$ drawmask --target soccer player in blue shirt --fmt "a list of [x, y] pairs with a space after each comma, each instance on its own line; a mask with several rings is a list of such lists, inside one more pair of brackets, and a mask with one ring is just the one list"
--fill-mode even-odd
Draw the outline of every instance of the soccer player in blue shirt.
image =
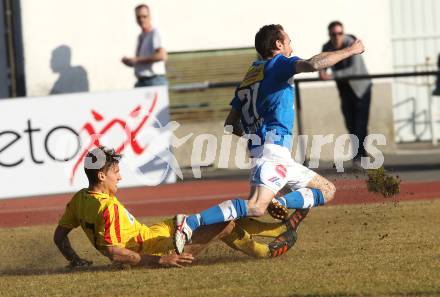
[[[334, 184], [310, 169], [294, 161], [291, 156], [291, 150], [293, 138], [294, 104], [294, 90], [289, 80], [297, 73], [318, 71], [332, 66], [342, 60], [365, 51], [361, 40], [357, 40], [349, 47], [337, 51], [320, 53], [307, 60], [292, 55], [291, 40], [281, 25], [266, 25], [259, 30], [255, 37], [255, 48], [262, 59], [254, 62], [237, 88], [231, 104], [232, 107], [224, 125], [232, 125], [234, 135], [249, 137], [249, 148], [253, 164], [250, 194], [247, 200], [239, 198], [225, 201], [194, 215], [177, 214], [174, 242], [177, 253], [182, 253], [186, 242], [190, 242], [193, 231], [202, 225], [208, 225], [250, 216], [262, 216], [273, 199], [278, 203], [290, 209], [297, 209], [289, 219], [289, 226], [295, 230], [310, 208], [323, 205], [333, 199], [336, 191]], [[277, 193], [287, 185], [292, 191], [281, 197], [276, 197]], [[288, 246], [281, 249], [287, 251]]]

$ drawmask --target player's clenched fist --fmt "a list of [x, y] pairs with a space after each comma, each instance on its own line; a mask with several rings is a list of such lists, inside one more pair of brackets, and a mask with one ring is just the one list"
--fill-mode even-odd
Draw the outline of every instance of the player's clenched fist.
[[184, 267], [182, 264], [191, 264], [194, 259], [195, 258], [191, 255], [193, 254], [185, 253], [180, 254], [182, 255], [176, 255], [178, 254], [174, 253], [173, 254], [162, 256], [159, 261], [159, 265], [160, 264], [164, 266]]

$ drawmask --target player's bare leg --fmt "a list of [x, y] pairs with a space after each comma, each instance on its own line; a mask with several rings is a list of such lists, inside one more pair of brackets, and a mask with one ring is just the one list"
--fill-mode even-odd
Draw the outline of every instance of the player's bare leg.
[[269, 214], [276, 219], [286, 219], [287, 209], [294, 209], [298, 210], [303, 209], [307, 209], [325, 204], [334, 199], [336, 191], [334, 184], [325, 178], [318, 174], [314, 173], [313, 175], [310, 175], [310, 179], [304, 183], [302, 187], [295, 189], [294, 186], [288, 184], [285, 188], [280, 191], [280, 195], [273, 199], [268, 208]]
[[319, 189], [323, 194], [325, 202], [326, 203], [327, 203], [335, 198], [336, 188], [334, 184], [325, 178], [318, 174], [316, 174], [310, 181], [307, 185], [308, 188], [312, 188]]
[[248, 204], [248, 216], [259, 217], [264, 215], [266, 211], [269, 204], [275, 196], [275, 193], [271, 190], [263, 186], [252, 186], [250, 192]]

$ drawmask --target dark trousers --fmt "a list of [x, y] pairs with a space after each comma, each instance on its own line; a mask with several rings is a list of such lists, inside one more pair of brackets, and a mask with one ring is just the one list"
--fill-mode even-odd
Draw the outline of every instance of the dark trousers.
[[154, 75], [156, 76], [148, 77], [138, 77], [138, 80], [135, 85], [135, 88], [141, 87], [156, 86], [163, 85], [167, 85], [168, 83], [166, 77], [163, 75]]
[[357, 136], [359, 140], [359, 148], [358, 152], [354, 158], [357, 159], [363, 156], [367, 156], [363, 143], [367, 135], [367, 130], [369, 117], [369, 113], [371, 100], [371, 86], [368, 90], [360, 99], [354, 92], [348, 83], [342, 83], [338, 85], [338, 89], [341, 101], [341, 108], [344, 118], [346, 127], [349, 133]]

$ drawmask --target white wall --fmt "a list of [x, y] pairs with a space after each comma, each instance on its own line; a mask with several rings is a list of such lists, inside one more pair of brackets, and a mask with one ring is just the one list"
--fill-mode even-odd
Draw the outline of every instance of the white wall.
[[[280, 0], [271, 8], [268, 1], [256, 0], [225, 0], [221, 1], [191, 0], [184, 1], [152, 0], [147, 2], [152, 9], [153, 21], [160, 30], [168, 51], [185, 51], [253, 46], [254, 35], [261, 25], [272, 23], [281, 23], [292, 38], [295, 54], [307, 58], [319, 51], [322, 45], [327, 39], [326, 27], [329, 22], [336, 19], [340, 20], [346, 25], [346, 31], [354, 34], [365, 41], [367, 49], [365, 56], [367, 66], [371, 73], [387, 72], [392, 70], [392, 57], [390, 35], [390, 14], [388, 1], [380, 0], [363, 1], [359, 0]], [[84, 67], [88, 75], [90, 91], [130, 88], [134, 82], [132, 71], [120, 63], [120, 57], [134, 53], [135, 40], [139, 30], [135, 22], [133, 8], [142, 1], [136, 0], [78, 0], [74, 1], [60, 0], [22, 0], [22, 11], [27, 88], [28, 94], [32, 96], [48, 94], [58, 76], [50, 69], [51, 52], [60, 45], [70, 46], [72, 53], [72, 65], [79, 65]]]
[[[440, 23], [437, 19], [440, 15], [440, 1], [432, 0], [418, 0], [417, 3], [409, 1], [401, 1], [391, 0], [392, 12], [392, 34], [394, 69], [397, 72], [432, 71], [437, 70], [437, 57], [440, 51]], [[440, 118], [436, 123], [431, 121], [431, 117], [440, 111], [440, 106], [435, 105], [437, 99], [431, 98], [431, 92], [434, 88], [435, 77], [427, 77], [409, 78], [396, 80], [394, 84], [394, 111], [396, 138], [396, 142], [407, 142], [432, 140], [432, 134], [440, 130]]]

